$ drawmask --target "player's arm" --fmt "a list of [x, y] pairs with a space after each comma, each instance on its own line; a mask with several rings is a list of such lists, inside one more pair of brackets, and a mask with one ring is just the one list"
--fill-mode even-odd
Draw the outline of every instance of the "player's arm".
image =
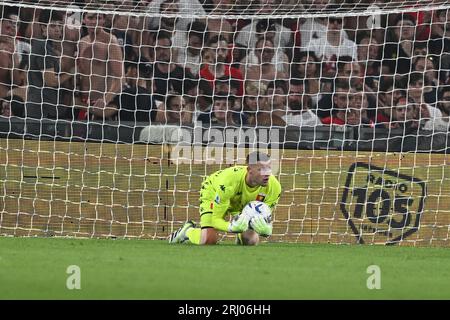
[[216, 199], [213, 204], [212, 220], [212, 224], [215, 229], [221, 231], [228, 232], [229, 224], [229, 222], [224, 219], [225, 216], [230, 203], [230, 201], [220, 199], [220, 195], [219, 194], [220, 203], [217, 203], [217, 196], [216, 194]]
[[123, 60], [122, 49], [118, 43], [117, 39], [114, 37], [112, 37], [111, 42], [108, 46], [108, 52], [109, 56], [107, 65], [108, 87], [106, 88], [105, 99], [98, 99], [90, 110], [90, 112], [101, 119], [105, 118], [109, 118], [113, 116], [118, 112], [117, 107], [113, 104], [109, 103], [114, 99], [116, 95], [120, 94], [122, 88], [124, 72], [123, 67]]
[[230, 222], [224, 219], [230, 207], [230, 201], [231, 197], [235, 194], [235, 188], [233, 184], [229, 182], [230, 178], [224, 177], [224, 179], [220, 179], [216, 180], [214, 187], [216, 191], [212, 211], [212, 224], [215, 229], [226, 232], [231, 232], [238, 233], [246, 231], [248, 227], [248, 218], [243, 215], [238, 216]]
[[107, 104], [113, 100], [115, 96], [121, 92], [124, 78], [123, 62], [124, 58], [123, 59], [122, 49], [119, 44], [117, 38], [112, 37], [111, 42], [108, 49], [109, 54], [108, 67], [108, 75], [111, 80], [106, 92], [105, 99]]
[[[216, 194], [216, 199], [213, 204], [212, 221], [212, 225], [215, 229], [220, 231], [227, 232], [240, 233], [245, 231], [248, 229], [249, 221], [247, 216], [243, 215], [238, 215], [233, 218], [230, 222], [224, 219], [227, 213], [227, 211], [230, 205], [230, 201], [226, 199], [223, 201], [219, 194]], [[217, 202], [218, 198], [219, 200], [220, 203]]]
[[61, 72], [56, 72], [54, 68], [44, 69], [44, 83], [46, 87], [48, 87], [59, 88], [62, 84], [66, 82], [70, 79], [72, 78], [74, 72], [74, 68], [67, 73]]

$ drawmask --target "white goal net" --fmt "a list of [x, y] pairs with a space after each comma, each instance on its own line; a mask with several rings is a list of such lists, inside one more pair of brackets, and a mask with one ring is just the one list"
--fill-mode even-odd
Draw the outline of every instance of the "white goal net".
[[448, 245], [450, 229], [450, 170], [448, 165], [450, 102], [450, 5], [448, 1], [310, 0], [213, 0], [0, 1], [0, 235], [141, 238], [162, 239], [188, 219], [199, 220], [199, 193], [202, 179], [220, 168], [243, 163], [249, 150], [263, 149], [272, 154], [274, 171], [284, 190], [274, 214], [274, 233], [270, 241], [431, 245]]

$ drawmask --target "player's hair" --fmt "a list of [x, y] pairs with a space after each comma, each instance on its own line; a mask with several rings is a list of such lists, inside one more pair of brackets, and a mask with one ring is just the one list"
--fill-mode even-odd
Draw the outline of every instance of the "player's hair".
[[9, 7], [8, 6], [0, 8], [0, 19], [8, 19], [13, 15], [19, 16], [19, 11], [17, 7]]
[[256, 25], [256, 32], [259, 33], [264, 33], [272, 31], [277, 31], [275, 21], [271, 19], [260, 19]]
[[260, 38], [256, 41], [255, 46], [255, 50], [258, 46], [258, 44], [262, 42], [263, 44], [262, 43], [262, 48], [266, 47], [265, 44], [266, 42], [270, 42], [270, 43], [274, 48], [274, 41], [269, 38], [263, 37], [261, 38]]
[[411, 72], [410, 75], [408, 84], [411, 85], [411, 84], [415, 84], [420, 81], [424, 82], [424, 78], [423, 73], [419, 72]]
[[42, 10], [39, 16], [39, 23], [43, 25], [47, 24], [51, 22], [59, 21], [63, 21], [65, 19], [64, 18], [63, 14], [59, 11], [48, 9]]
[[438, 100], [441, 101], [443, 100], [444, 93], [449, 92], [450, 90], [450, 86], [446, 85], [444, 86], [442, 86], [438, 91]]
[[206, 24], [199, 20], [195, 20], [188, 24], [187, 28], [189, 37], [194, 36], [196, 36], [203, 40], [208, 39], [208, 28], [207, 30]]
[[282, 89], [285, 94], [286, 92], [287, 94], [288, 90], [287, 86], [286, 81], [279, 79], [275, 80], [274, 80], [270, 82], [269, 83], [267, 89], [273, 89], [274, 91], [278, 88], [280, 88]]
[[255, 151], [248, 154], [246, 160], [247, 165], [253, 165], [258, 163], [259, 162], [266, 162], [270, 160], [270, 156], [266, 153], [258, 151]]
[[220, 35], [215, 35], [217, 36], [212, 36], [212, 37], [208, 39], [207, 47], [211, 47], [214, 44], [218, 44], [218, 43], [223, 41], [227, 43], [227, 44], [229, 43], [227, 39], [224, 36]]
[[158, 31], [156, 38], [156, 41], [166, 39], [170, 41], [170, 46], [172, 46], [172, 38], [171, 34], [167, 31], [163, 30], [159, 31]]
[[340, 71], [342, 71], [345, 66], [351, 63], [353, 63], [353, 58], [350, 56], [346, 55], [344, 56], [340, 56], [338, 59], [337, 65], [337, 69]]

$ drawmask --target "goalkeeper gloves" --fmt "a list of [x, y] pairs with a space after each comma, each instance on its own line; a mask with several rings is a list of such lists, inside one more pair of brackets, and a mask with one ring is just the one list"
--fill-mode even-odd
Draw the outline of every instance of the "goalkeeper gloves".
[[254, 231], [260, 235], [266, 237], [270, 236], [272, 233], [272, 224], [266, 222], [266, 220], [261, 216], [254, 216], [251, 221], [251, 225]]
[[228, 231], [230, 232], [237, 233], [241, 233], [247, 231], [249, 225], [249, 221], [248, 216], [244, 214], [240, 214], [240, 215], [234, 217], [230, 223], [229, 222]]

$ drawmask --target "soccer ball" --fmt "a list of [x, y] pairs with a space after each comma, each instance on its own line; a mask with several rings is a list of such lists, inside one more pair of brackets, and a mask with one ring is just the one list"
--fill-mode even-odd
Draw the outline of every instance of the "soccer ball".
[[252, 228], [252, 218], [258, 215], [262, 215], [265, 220], [268, 224], [272, 222], [272, 214], [271, 210], [267, 204], [263, 202], [259, 201], [251, 201], [246, 205], [242, 211], [242, 214], [244, 214], [248, 216], [249, 220], [249, 227]]

